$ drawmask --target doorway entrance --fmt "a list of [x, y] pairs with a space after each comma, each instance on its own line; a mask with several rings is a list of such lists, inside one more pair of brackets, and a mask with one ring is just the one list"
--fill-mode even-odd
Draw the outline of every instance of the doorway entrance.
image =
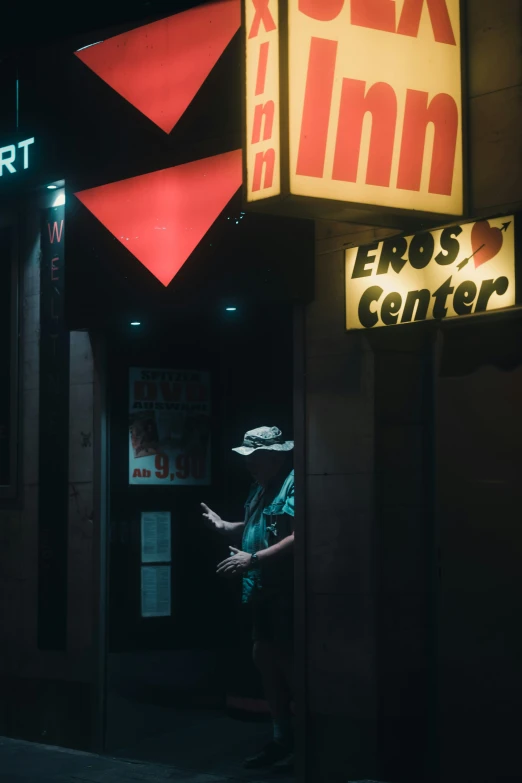
[[[105, 749], [113, 755], [168, 764], [180, 770], [240, 779], [253, 777], [242, 769], [242, 759], [257, 752], [270, 737], [271, 727], [259, 677], [251, 659], [251, 628], [240, 607], [240, 582], [219, 580], [215, 566], [229, 554], [226, 542], [204, 526], [200, 504], [205, 503], [227, 520], [242, 519], [250, 481], [240, 457], [230, 450], [241, 444], [244, 432], [259, 426], [278, 426], [289, 440], [293, 437], [293, 317], [291, 305], [250, 305], [232, 310], [223, 305], [203, 317], [166, 318], [123, 327], [111, 333], [107, 342], [107, 377], [109, 420], [109, 525], [106, 720]], [[182, 410], [190, 398], [190, 410]]]

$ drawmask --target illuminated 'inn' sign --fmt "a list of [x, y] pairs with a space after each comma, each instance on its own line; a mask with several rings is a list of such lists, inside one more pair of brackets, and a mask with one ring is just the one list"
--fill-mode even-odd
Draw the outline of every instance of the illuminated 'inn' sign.
[[245, 33], [245, 127], [246, 195], [248, 203], [267, 202], [263, 208], [285, 210], [284, 201], [293, 201], [292, 213], [339, 214], [339, 209], [363, 204], [372, 212], [395, 209], [455, 216], [463, 214], [463, 182], [460, 0], [405, 0], [396, 3], [389, 0], [243, 0]]
[[515, 272], [514, 217], [510, 216], [449, 227], [408, 237], [393, 237], [384, 241], [346, 251], [346, 329], [370, 328], [481, 313], [515, 305]]

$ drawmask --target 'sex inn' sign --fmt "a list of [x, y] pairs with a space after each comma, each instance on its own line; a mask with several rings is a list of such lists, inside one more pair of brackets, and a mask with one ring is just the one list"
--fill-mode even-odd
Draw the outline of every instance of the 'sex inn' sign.
[[515, 305], [515, 239], [514, 216], [508, 216], [448, 227], [407, 237], [396, 237], [346, 251], [346, 329], [364, 329], [482, 313]]
[[438, 216], [463, 215], [463, 176], [460, 0], [243, 0], [243, 25], [245, 40], [245, 191], [248, 204], [271, 212], [289, 210], [309, 217], [355, 215], [416, 213], [435, 220]]

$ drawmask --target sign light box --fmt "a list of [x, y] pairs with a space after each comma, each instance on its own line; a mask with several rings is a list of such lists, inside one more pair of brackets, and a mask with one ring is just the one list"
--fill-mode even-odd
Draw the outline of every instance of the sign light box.
[[482, 313], [512, 306], [516, 301], [515, 278], [515, 225], [513, 216], [509, 216], [448, 227], [407, 237], [398, 236], [346, 251], [346, 329], [365, 329]]
[[31, 149], [35, 142], [35, 138], [31, 137], [14, 143], [7, 144], [0, 146], [0, 180], [10, 179], [10, 175], [16, 175], [18, 172], [30, 170], [32, 162]]
[[460, 1], [456, 0], [243, 0], [243, 18], [245, 65], [245, 194], [247, 203], [253, 207], [307, 216], [382, 222], [382, 215], [402, 217], [406, 214], [432, 220], [463, 215], [463, 174]]

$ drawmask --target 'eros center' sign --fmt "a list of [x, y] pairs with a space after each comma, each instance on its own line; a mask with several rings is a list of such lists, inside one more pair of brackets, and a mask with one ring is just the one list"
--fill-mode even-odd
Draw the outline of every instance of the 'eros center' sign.
[[449, 227], [408, 237], [394, 237], [380, 242], [346, 251], [346, 326], [348, 330], [401, 324], [481, 313], [515, 305], [515, 237], [513, 216], [509, 216]]

